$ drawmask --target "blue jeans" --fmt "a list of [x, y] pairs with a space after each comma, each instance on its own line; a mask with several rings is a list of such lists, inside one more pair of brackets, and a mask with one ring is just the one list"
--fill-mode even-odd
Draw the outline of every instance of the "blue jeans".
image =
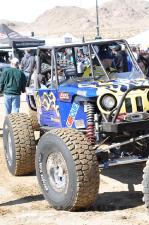
[[20, 95], [5, 95], [4, 93], [4, 104], [5, 112], [6, 114], [15, 113], [19, 112], [20, 104]]

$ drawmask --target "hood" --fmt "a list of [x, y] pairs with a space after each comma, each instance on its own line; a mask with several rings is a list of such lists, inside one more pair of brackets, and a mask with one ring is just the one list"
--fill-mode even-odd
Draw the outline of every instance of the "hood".
[[135, 81], [131, 80], [112, 80], [110, 81], [103, 82], [97, 81], [86, 81], [78, 82], [74, 81], [70, 83], [66, 83], [61, 86], [59, 86], [59, 91], [62, 92], [67, 92], [76, 95], [87, 97], [97, 97], [100, 93], [102, 90], [102, 93], [104, 88], [106, 93], [106, 89], [111, 91], [115, 93], [118, 92], [126, 92], [127, 90], [136, 86], [140, 86], [149, 85], [149, 81], [147, 80], [139, 80]]

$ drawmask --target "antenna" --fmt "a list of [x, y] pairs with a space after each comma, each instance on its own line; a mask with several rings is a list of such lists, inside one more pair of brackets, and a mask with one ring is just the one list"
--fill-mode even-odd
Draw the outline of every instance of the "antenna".
[[96, 24], [97, 34], [95, 38], [96, 39], [101, 39], [99, 31], [99, 21], [98, 8], [98, 0], [96, 0]]

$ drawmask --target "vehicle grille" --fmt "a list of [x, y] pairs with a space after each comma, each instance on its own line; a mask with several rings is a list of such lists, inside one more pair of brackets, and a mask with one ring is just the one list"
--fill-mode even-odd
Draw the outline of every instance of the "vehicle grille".
[[147, 98], [145, 98], [141, 96], [136, 96], [138, 97], [134, 96], [131, 96], [131, 98], [126, 98], [125, 101], [125, 105], [124, 103], [125, 107], [125, 112], [129, 113], [136, 112], [140, 112], [147, 111], [146, 107], [145, 107], [148, 102]]

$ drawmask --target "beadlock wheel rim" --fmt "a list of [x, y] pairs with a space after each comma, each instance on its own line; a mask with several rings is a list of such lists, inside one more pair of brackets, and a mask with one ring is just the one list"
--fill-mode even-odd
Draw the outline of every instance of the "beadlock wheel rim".
[[52, 153], [48, 156], [47, 160], [47, 164], [46, 167], [49, 180], [49, 182], [52, 188], [57, 192], [65, 192], [67, 191], [68, 183], [69, 183], [68, 170], [65, 160], [60, 152], [56, 153]]

